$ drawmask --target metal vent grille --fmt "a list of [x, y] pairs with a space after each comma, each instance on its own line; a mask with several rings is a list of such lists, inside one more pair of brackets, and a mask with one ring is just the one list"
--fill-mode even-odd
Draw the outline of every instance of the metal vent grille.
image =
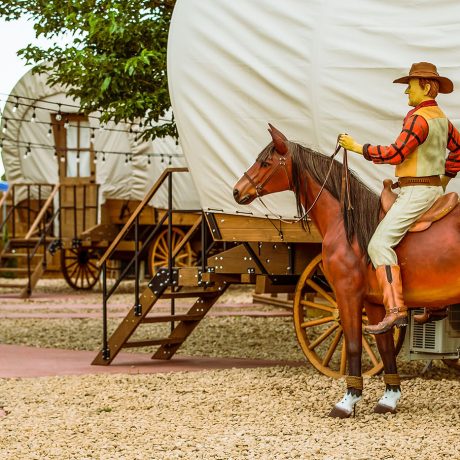
[[[413, 326], [413, 330], [412, 347], [417, 349], [430, 350], [435, 350], [436, 346], [436, 323], [429, 323], [422, 325], [416, 324], [414, 321]], [[419, 313], [423, 312], [423, 310], [417, 310], [413, 313]]]

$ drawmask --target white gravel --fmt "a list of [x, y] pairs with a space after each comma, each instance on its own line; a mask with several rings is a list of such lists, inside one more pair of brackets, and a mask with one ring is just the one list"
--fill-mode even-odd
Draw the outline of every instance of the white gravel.
[[331, 380], [308, 370], [291, 368], [270, 368], [136, 376], [106, 375], [78, 377], [0, 380], [1, 405], [9, 414], [0, 419], [0, 450], [4, 459], [13, 460], [154, 459], [367, 459], [398, 459], [411, 460], [460, 459], [459, 431], [460, 427], [460, 382], [454, 379], [426, 380], [419, 378], [405, 382], [398, 415], [373, 415], [372, 408], [384, 389], [379, 379], [365, 380], [365, 397], [359, 404], [356, 418], [344, 420], [331, 419], [325, 415], [343, 392], [343, 382]]

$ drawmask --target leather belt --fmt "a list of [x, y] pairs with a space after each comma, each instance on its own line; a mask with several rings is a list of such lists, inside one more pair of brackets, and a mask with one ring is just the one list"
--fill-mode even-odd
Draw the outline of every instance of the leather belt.
[[406, 176], [408, 177], [399, 177], [397, 182], [395, 182], [392, 186], [393, 189], [400, 187], [413, 186], [441, 186], [441, 178], [437, 175], [432, 176], [414, 177]]

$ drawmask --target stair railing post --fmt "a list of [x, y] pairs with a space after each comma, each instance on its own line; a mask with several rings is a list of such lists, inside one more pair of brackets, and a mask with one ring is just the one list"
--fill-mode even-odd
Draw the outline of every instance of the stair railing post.
[[135, 219], [134, 225], [135, 245], [134, 263], [135, 273], [135, 297], [134, 301], [135, 309], [135, 316], [142, 316], [142, 306], [139, 300], [139, 241], [139, 215], [137, 215]]
[[15, 216], [16, 207], [15, 194], [16, 186], [17, 185], [13, 184], [12, 195], [12, 208], [13, 206], [12, 213], [12, 238], [15, 238], [15, 225], [16, 221]]
[[102, 268], [102, 278], [103, 300], [103, 341], [102, 354], [104, 360], [110, 360], [110, 351], [108, 347], [108, 338], [107, 315], [107, 261], [104, 261]]
[[205, 273], [206, 269], [206, 257], [207, 249], [206, 220], [204, 211], [202, 211], [201, 233], [201, 244], [202, 250], [201, 263], [201, 267], [202, 273]]
[[27, 228], [29, 229], [31, 225], [31, 201], [31, 185], [29, 184], [25, 187], [27, 187]]
[[[45, 217], [44, 215], [41, 224], [42, 222], [43, 246], [43, 259], [42, 265], [45, 270], [47, 265], [46, 252], [47, 252], [46, 247], [46, 236], [47, 228], [45, 215]], [[39, 194], [40, 210], [42, 206], [41, 203], [41, 185], [39, 185]], [[54, 207], [53, 210], [54, 212]]]
[[[173, 255], [172, 239], [173, 217], [173, 199], [172, 201], [173, 193], [173, 175], [171, 171], [168, 176], [168, 283], [172, 292], [174, 292], [175, 288], [173, 284], [173, 268], [174, 264]], [[170, 300], [171, 304], [171, 316], [175, 315], [175, 300], [172, 295]], [[171, 321], [171, 333], [175, 327], [174, 321]]]

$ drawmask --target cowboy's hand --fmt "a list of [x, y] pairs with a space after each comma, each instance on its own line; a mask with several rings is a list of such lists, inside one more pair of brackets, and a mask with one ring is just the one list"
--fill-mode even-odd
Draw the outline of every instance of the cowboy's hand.
[[339, 136], [339, 145], [347, 150], [349, 150], [355, 152], [359, 154], [362, 154], [363, 150], [361, 145], [355, 142], [355, 141], [352, 137], [347, 134], [344, 133]]

